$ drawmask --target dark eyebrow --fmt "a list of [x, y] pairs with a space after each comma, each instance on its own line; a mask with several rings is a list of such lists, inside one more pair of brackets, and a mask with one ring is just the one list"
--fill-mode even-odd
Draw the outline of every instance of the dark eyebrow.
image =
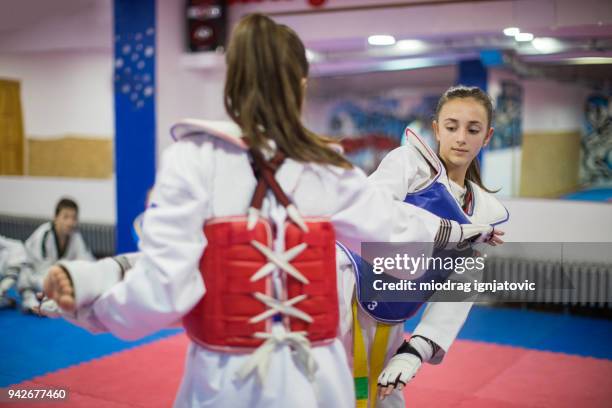
[[443, 121], [446, 122], [450, 121], [454, 122], [458, 122], [458, 120], [456, 119], [451, 118], [447, 118]]
[[479, 121], [475, 120], [476, 121], [472, 121], [468, 122], [468, 125], [472, 125], [474, 124], [481, 125], [483, 124]]

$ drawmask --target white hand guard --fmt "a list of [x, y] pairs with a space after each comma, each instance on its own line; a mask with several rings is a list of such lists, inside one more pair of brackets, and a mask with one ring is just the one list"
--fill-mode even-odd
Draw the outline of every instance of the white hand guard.
[[494, 228], [490, 225], [476, 224], [462, 224], [460, 225], [462, 232], [462, 239], [459, 240], [463, 242], [468, 241], [472, 243], [483, 243], [489, 241], [493, 235]]
[[57, 263], [68, 273], [70, 278], [74, 292], [75, 304], [76, 309], [91, 305], [96, 299], [115, 284], [121, 281], [124, 273], [123, 266], [119, 262], [112, 258], [105, 258], [97, 261], [74, 260], [70, 261], [62, 260]]
[[73, 286], [75, 301], [75, 306], [77, 310], [90, 305], [107, 290], [117, 283], [123, 280], [124, 276], [134, 265], [141, 256], [141, 253], [128, 253], [114, 257], [110, 257], [95, 261], [90, 261], [78, 260], [68, 261], [62, 260], [57, 263], [68, 273]]
[[118, 263], [121, 269], [121, 278], [123, 279], [127, 271], [131, 269], [134, 265], [143, 255], [139, 252], [132, 253], [128, 253], [116, 256], [111, 259]]
[[[407, 343], [405, 340], [398, 350], [396, 355], [390, 360], [379, 377], [378, 382], [379, 387], [387, 387], [392, 386], [393, 388], [400, 389], [415, 376], [423, 362], [428, 362], [436, 353], [439, 348], [434, 342], [420, 335], [414, 335]], [[399, 383], [403, 386], [398, 387]]]
[[378, 386], [385, 387], [391, 385], [397, 387], [400, 383], [404, 385], [408, 383], [416, 374], [422, 364], [421, 360], [416, 355], [408, 353], [401, 353], [395, 355], [388, 363], [378, 378]]
[[490, 225], [476, 224], [460, 224], [453, 220], [441, 219], [441, 224], [435, 239], [435, 247], [443, 249], [465, 249], [473, 244], [488, 242], [493, 235], [494, 228]]

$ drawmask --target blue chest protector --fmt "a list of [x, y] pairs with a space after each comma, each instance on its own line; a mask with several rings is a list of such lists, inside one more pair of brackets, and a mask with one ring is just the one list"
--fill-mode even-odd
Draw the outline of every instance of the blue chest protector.
[[[373, 273], [373, 266], [340, 244], [338, 245], [347, 255], [357, 272], [356, 277], [357, 300], [363, 309], [376, 320], [385, 323], [401, 323], [415, 314], [425, 301], [403, 302], [373, 301], [362, 301], [360, 295], [362, 291], [361, 288], [371, 288], [375, 279], [380, 279], [378, 275]], [[442, 218], [453, 220], [461, 224], [472, 223], [449, 192], [445, 185], [435, 180], [431, 185], [421, 191], [414, 193], [410, 193], [405, 197], [404, 202], [420, 207]], [[417, 285], [421, 282], [444, 282], [448, 277], [450, 271], [430, 269], [421, 278], [413, 280]], [[434, 291], [426, 292], [414, 291], [414, 297], [425, 300], [432, 296]], [[438, 250], [433, 255], [437, 257], [457, 256], [455, 251], [444, 251]]]

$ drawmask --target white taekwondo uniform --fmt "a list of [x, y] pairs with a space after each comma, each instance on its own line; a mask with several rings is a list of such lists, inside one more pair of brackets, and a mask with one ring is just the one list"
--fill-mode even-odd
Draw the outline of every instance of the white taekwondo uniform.
[[[463, 188], [449, 179], [440, 160], [424, 141], [407, 128], [405, 134], [407, 144], [397, 148], [386, 155], [375, 172], [370, 175], [369, 180], [377, 186], [391, 194], [396, 201], [403, 202], [411, 195], [418, 194], [434, 187], [445, 188], [455, 200], [460, 212], [463, 206], [467, 188]], [[422, 336], [434, 342], [440, 347], [428, 363], [440, 364], [466, 320], [473, 303], [469, 301], [460, 302], [428, 302], [420, 321], [412, 334]], [[492, 194], [482, 189], [471, 181], [467, 181], [470, 187], [472, 205], [464, 212], [467, 219], [459, 223], [487, 224], [495, 226], [506, 221], [509, 217], [507, 210]], [[342, 287], [345, 291], [341, 299], [345, 301], [344, 309], [349, 311], [354, 298], [355, 276], [353, 264], [344, 251], [338, 251], [339, 272], [344, 280]], [[357, 314], [362, 332], [367, 359], [371, 364], [371, 355], [377, 328], [377, 321], [359, 306]], [[390, 329], [384, 361], [384, 366], [394, 356], [404, 339], [404, 322], [393, 325]], [[355, 326], [351, 312], [344, 314], [345, 320], [341, 322], [341, 337], [346, 349], [349, 353], [349, 362], [353, 361], [353, 330]], [[377, 407], [382, 408], [406, 407], [402, 391], [396, 390], [382, 401], [377, 399]], [[435, 187], [434, 183], [442, 184]], [[377, 379], [377, 373], [372, 378]]]
[[[72, 277], [78, 311], [72, 320], [94, 332], [109, 331], [122, 338], [135, 339], [159, 330], [183, 318], [206, 296], [207, 284], [199, 271], [199, 262], [208, 243], [202, 227], [213, 219], [246, 214], [256, 185], [247, 151], [236, 140], [241, 130], [233, 123], [186, 120], [174, 126], [173, 132], [178, 141], [165, 151], [151, 197], [151, 203], [144, 216], [140, 246], [142, 256], [122, 281], [119, 266], [108, 258], [96, 264], [114, 273], [91, 274], [91, 264], [80, 262], [64, 262]], [[341, 342], [337, 338], [328, 343], [303, 349], [288, 341], [279, 341], [265, 353], [240, 354], [214, 350], [192, 341], [188, 349], [184, 376], [174, 405], [178, 407], [239, 406], [252, 407], [353, 407], [355, 403], [352, 378]], [[360, 170], [300, 162], [287, 158], [277, 170], [275, 180], [305, 218], [322, 217], [330, 221], [340, 242], [358, 253], [361, 241], [433, 242], [440, 223], [439, 218], [424, 210], [392, 200], [390, 195], [377, 189]], [[261, 217], [271, 220], [279, 230], [288, 217], [285, 210], [269, 193], [261, 210]], [[256, 367], [263, 380], [263, 386], [255, 374], [239, 380], [235, 377], [257, 355]], [[285, 249], [281, 234], [274, 242], [274, 249], [282, 254]], [[344, 275], [338, 274], [338, 292], [344, 292]], [[340, 315], [346, 314], [345, 302], [340, 301]], [[282, 327], [272, 323], [273, 331], [283, 331]], [[297, 360], [314, 362], [303, 367]], [[422, 251], [432, 251], [429, 244]]]

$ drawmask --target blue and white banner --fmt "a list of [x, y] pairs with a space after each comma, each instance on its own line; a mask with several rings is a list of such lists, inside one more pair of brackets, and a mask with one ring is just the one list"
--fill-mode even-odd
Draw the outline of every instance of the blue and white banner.
[[114, 83], [115, 105], [115, 153], [117, 220], [116, 239], [118, 253], [136, 250], [136, 246], [131, 233], [133, 220], [144, 210], [147, 192], [153, 186], [155, 173], [155, 140], [156, 136], [155, 99], [155, 40], [156, 36], [155, 21], [155, 0], [114, 0]]

